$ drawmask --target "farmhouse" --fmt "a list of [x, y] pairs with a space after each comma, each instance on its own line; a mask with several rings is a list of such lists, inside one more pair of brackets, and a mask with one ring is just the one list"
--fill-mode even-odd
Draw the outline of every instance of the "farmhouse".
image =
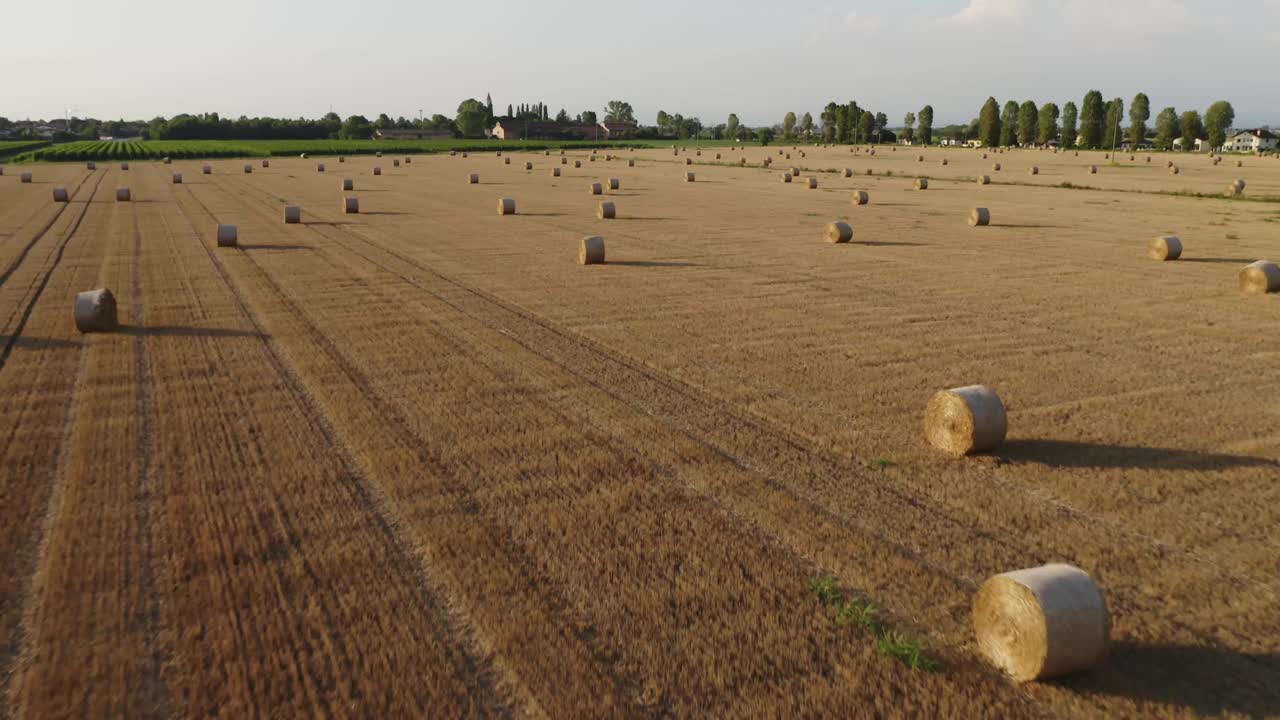
[[550, 140], [594, 140], [607, 138], [606, 132], [600, 125], [580, 123], [559, 123], [552, 121], [538, 121], [507, 117], [498, 118], [491, 132], [492, 137], [505, 140], [535, 139]]
[[610, 139], [614, 140], [630, 138], [634, 137], [637, 130], [637, 124], [633, 122], [603, 121], [599, 123], [602, 139]]
[[447, 130], [431, 129], [387, 129], [374, 130], [374, 140], [401, 140], [414, 139], [418, 140], [429, 139], [452, 139], [453, 133]]
[[1254, 152], [1274, 150], [1278, 145], [1277, 135], [1266, 129], [1248, 129], [1239, 131], [1228, 136], [1221, 149], [1225, 152]]

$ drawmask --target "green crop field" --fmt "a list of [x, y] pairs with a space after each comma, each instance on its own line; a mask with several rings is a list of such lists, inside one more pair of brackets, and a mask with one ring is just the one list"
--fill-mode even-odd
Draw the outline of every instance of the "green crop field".
[[18, 140], [14, 141], [6, 140], [0, 140], [0, 159], [49, 145], [48, 141], [38, 140]]

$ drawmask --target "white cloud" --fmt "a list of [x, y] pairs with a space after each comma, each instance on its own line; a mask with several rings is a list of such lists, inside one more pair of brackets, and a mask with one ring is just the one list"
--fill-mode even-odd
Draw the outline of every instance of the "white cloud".
[[1027, 8], [1027, 0], [969, 0], [968, 4], [957, 13], [944, 19], [949, 22], [969, 25], [995, 22], [1014, 23], [1021, 21]]

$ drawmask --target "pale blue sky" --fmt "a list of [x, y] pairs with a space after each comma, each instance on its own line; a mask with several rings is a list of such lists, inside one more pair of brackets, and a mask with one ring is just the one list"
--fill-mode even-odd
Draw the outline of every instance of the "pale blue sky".
[[1091, 88], [1129, 100], [1138, 90], [1150, 94], [1153, 114], [1165, 106], [1203, 109], [1214, 100], [1227, 99], [1237, 108], [1237, 125], [1280, 122], [1280, 0], [795, 0], [737, 0], [600, 2], [596, 0], [484, 1], [388, 0], [366, 3], [332, 0], [133, 0], [105, 5], [99, 0], [60, 0], [54, 4], [14, 1], [4, 11], [8, 31], [0, 51], [0, 115], [15, 119], [62, 116], [65, 107], [82, 116], [139, 118], [208, 111], [237, 115], [319, 116], [331, 108], [341, 114], [452, 115], [461, 99], [491, 92], [496, 105], [543, 100], [554, 109], [598, 109], [610, 98], [630, 101], [642, 122], [652, 123], [658, 109], [699, 117], [710, 126], [733, 112], [750, 125], [777, 122], [787, 110], [817, 114], [828, 100], [854, 100], [899, 122], [905, 112], [932, 103], [938, 125], [974, 118], [988, 94], [1000, 100], [1077, 101]]

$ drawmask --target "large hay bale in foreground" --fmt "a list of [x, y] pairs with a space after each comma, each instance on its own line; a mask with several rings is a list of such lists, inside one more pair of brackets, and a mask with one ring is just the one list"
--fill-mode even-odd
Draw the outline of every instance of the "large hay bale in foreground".
[[614, 219], [616, 216], [616, 207], [614, 203], [610, 201], [600, 202], [597, 209], [597, 217], [600, 219]]
[[237, 226], [228, 224], [218, 224], [216, 231], [216, 243], [218, 247], [236, 247], [238, 240], [238, 233]]
[[938, 392], [929, 400], [925, 417], [925, 429], [928, 440], [935, 448], [957, 456], [994, 450], [1003, 444], [1007, 431], [1007, 416], [1002, 402], [995, 390], [985, 385], [973, 385]]
[[359, 214], [359, 203], [357, 197], [345, 197], [343, 201], [343, 210], [344, 214]]
[[299, 224], [301, 219], [301, 212], [299, 206], [286, 206], [284, 209], [284, 220], [285, 224]]
[[1000, 574], [988, 579], [979, 589], [974, 599], [973, 618], [979, 651], [995, 666], [1019, 682], [1047, 679], [1094, 668], [1106, 658], [1110, 644], [1110, 625], [1108, 609], [1103, 594], [1087, 573], [1071, 565], [1051, 564]]
[[979, 226], [988, 226], [990, 223], [990, 213], [988, 208], [980, 207], [976, 207], [971, 210], [968, 221], [970, 226], [976, 227]]
[[914, 188], [917, 190], [928, 190], [928, 178], [917, 178], [914, 183]]
[[1182, 244], [1179, 238], [1175, 236], [1157, 236], [1149, 243], [1148, 254], [1153, 259], [1161, 261], [1168, 261], [1177, 260], [1181, 255], [1183, 248]]
[[63, 187], [56, 187], [52, 189], [53, 202], [68, 202], [69, 198], [68, 191]]
[[99, 332], [108, 332], [118, 328], [117, 305], [114, 297], [110, 290], [103, 288], [78, 293], [73, 305], [73, 315], [76, 328], [80, 333]]
[[824, 230], [824, 238], [826, 242], [836, 244], [848, 243], [852, 240], [853, 230], [850, 224], [844, 221], [837, 220], [827, 224]]
[[514, 198], [505, 197], [499, 199], [497, 203], [497, 211], [500, 216], [511, 215], [516, 214], [516, 206]]
[[691, 183], [696, 181], [695, 174], [692, 172], [685, 172], [685, 182]]
[[601, 195], [603, 191], [602, 184], [599, 182], [592, 182], [589, 187], [589, 194], [594, 195]]
[[1252, 262], [1240, 271], [1239, 278], [1240, 290], [1252, 294], [1262, 294], [1280, 291], [1280, 267], [1276, 263], [1264, 260]]
[[116, 202], [131, 202], [131, 193], [129, 187], [118, 187], [116, 193]]
[[583, 265], [596, 264], [603, 264], [605, 261], [605, 246], [603, 237], [599, 236], [591, 236], [582, 238], [578, 259], [579, 264]]
[[852, 197], [852, 203], [859, 206], [869, 204], [869, 193], [864, 190], [858, 190], [853, 192]]
[[991, 179], [989, 175], [982, 175], [977, 178], [977, 184], [982, 185], [988, 185], [991, 183]]

